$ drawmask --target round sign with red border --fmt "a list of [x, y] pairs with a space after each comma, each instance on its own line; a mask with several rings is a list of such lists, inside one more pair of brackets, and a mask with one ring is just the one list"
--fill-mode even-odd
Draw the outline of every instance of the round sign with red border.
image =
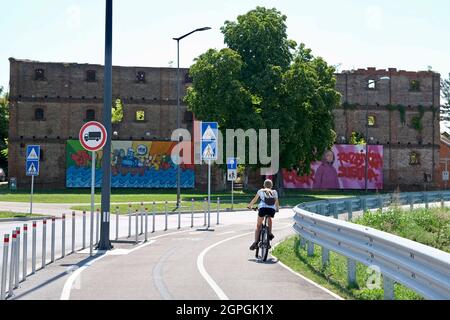
[[91, 151], [97, 151], [103, 148], [106, 142], [107, 137], [107, 133], [105, 127], [100, 123], [95, 121], [91, 121], [83, 125], [80, 131], [79, 135], [79, 139], [81, 144], [86, 150]]

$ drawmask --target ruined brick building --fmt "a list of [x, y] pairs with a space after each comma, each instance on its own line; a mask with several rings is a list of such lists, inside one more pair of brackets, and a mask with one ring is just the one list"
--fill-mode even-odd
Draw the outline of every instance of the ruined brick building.
[[[439, 122], [440, 88], [440, 75], [433, 72], [407, 72], [394, 69], [380, 70], [371, 68], [337, 74], [337, 89], [342, 95], [342, 105], [334, 109], [337, 143], [347, 143], [354, 132], [365, 134], [366, 105], [369, 113], [369, 143], [384, 145], [384, 187], [389, 190], [399, 186], [404, 189], [423, 189], [425, 180], [432, 187], [437, 173], [440, 137]], [[35, 179], [37, 186], [61, 188], [66, 187], [66, 140], [77, 139], [82, 124], [89, 120], [102, 121], [103, 95], [103, 69], [102, 65], [68, 63], [48, 63], [10, 58], [10, 119], [9, 142], [9, 176], [17, 178], [18, 186], [28, 185], [30, 178], [25, 176], [25, 152], [27, 144], [41, 144], [41, 175]], [[113, 100], [120, 98], [124, 106], [124, 120], [113, 127], [113, 140], [167, 141], [176, 127], [176, 68], [123, 67], [115, 66], [113, 70]], [[180, 115], [182, 127], [192, 131], [194, 118], [182, 101]], [[205, 166], [195, 166], [195, 186], [203, 189], [205, 182]], [[190, 83], [186, 68], [182, 69], [182, 97]], [[217, 188], [226, 187], [222, 174], [213, 175], [213, 183]], [[391, 80], [379, 82], [374, 86], [367, 83], [384, 76], [389, 76]]]

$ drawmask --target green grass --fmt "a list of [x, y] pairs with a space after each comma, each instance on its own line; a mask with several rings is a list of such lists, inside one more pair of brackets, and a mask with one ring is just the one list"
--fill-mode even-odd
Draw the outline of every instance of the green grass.
[[[111, 202], [119, 203], [165, 201], [176, 201], [176, 190], [158, 189], [112, 189], [111, 198]], [[71, 203], [83, 205], [89, 204], [91, 200], [90, 189], [62, 189], [58, 190], [48, 189], [44, 190], [36, 188], [33, 198], [34, 203]], [[365, 192], [353, 191], [348, 192], [342, 191], [333, 191], [321, 192], [297, 190], [286, 190], [281, 200], [282, 205], [292, 206], [303, 202], [334, 198], [339, 198], [359, 195]], [[26, 189], [22, 189], [15, 191], [11, 191], [5, 186], [0, 186], [0, 201], [17, 202], [29, 202], [30, 190]], [[194, 199], [197, 201], [203, 200], [206, 195], [205, 192], [196, 191], [192, 189], [181, 189], [182, 200], [187, 201]], [[252, 191], [235, 191], [234, 195], [237, 203], [249, 202], [256, 192]], [[222, 192], [213, 192], [211, 196], [214, 200], [218, 197], [225, 201], [231, 201], [230, 191], [224, 191]], [[95, 198], [95, 202], [101, 202], [101, 190], [96, 188]]]
[[[357, 263], [357, 279], [358, 287], [348, 287], [347, 282], [347, 273], [346, 258], [330, 251], [330, 265], [323, 269], [321, 259], [321, 247], [315, 246], [314, 256], [308, 258], [306, 250], [301, 250], [299, 237], [291, 237], [274, 249], [273, 254], [284, 263], [296, 271], [336, 293], [346, 299], [359, 299], [364, 300], [383, 299], [382, 278], [380, 284], [380, 289], [369, 289], [367, 285], [370, 274], [367, 273], [368, 268], [361, 264]], [[420, 208], [412, 211], [404, 210], [397, 206], [393, 206], [387, 210], [382, 211], [365, 212], [363, 216], [356, 218], [353, 222], [403, 237], [450, 253], [450, 208], [434, 208], [430, 209]], [[395, 284], [395, 298], [399, 300], [424, 299], [409, 289], [399, 284]]]
[[24, 213], [8, 212], [0, 212], [0, 219], [9, 218], [18, 218], [35, 217], [42, 217], [42, 215], [40, 215], [32, 214], [32, 215]]
[[[306, 250], [300, 249], [300, 240], [298, 236], [294, 236], [289, 238], [275, 248], [272, 253], [276, 257], [283, 263], [302, 275], [327, 288], [345, 299], [358, 300], [383, 300], [383, 284], [382, 277], [379, 277], [378, 288], [370, 289], [366, 284], [371, 284], [369, 279], [377, 279], [375, 272], [368, 273], [368, 268], [361, 264], [357, 263], [357, 285], [352, 287], [347, 284], [347, 267], [346, 258], [330, 251], [330, 264], [322, 268], [321, 247], [315, 246], [314, 256], [308, 258]], [[394, 289], [395, 299], [400, 300], [415, 300], [423, 298], [404, 286], [396, 283]]]

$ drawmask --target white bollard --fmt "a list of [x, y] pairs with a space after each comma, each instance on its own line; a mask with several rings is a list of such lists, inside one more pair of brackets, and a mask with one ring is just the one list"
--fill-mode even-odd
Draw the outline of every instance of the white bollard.
[[17, 239], [16, 237], [17, 245], [15, 270], [15, 281], [14, 288], [18, 288], [19, 286], [20, 265], [20, 247], [21, 247], [20, 243], [21, 239], [20, 234], [21, 234], [20, 227], [17, 227], [16, 229], [16, 233]]
[[96, 246], [99, 242], [100, 225], [100, 209], [97, 209], [96, 212], [96, 242]]
[[148, 208], [145, 208], [145, 242], [149, 241], [148, 240]]
[[217, 225], [219, 225], [220, 208], [220, 199], [218, 196], [217, 201]]
[[16, 232], [14, 229], [12, 232], [11, 255], [10, 253], [10, 265], [9, 282], [8, 297], [9, 297], [13, 296], [14, 284], [14, 279], [15, 267], [16, 243], [17, 239]]
[[153, 202], [152, 215], [152, 233], [156, 232], [155, 231], [155, 221], [156, 211], [156, 207], [155, 202]]
[[168, 229], [168, 218], [167, 203], [169, 202], [165, 201], [165, 227], [164, 231], [167, 231]]
[[142, 236], [143, 232], [143, 227], [144, 223], [143, 218], [143, 213], [144, 209], [143, 211], [144, 207], [143, 209], [143, 203], [141, 202], [140, 218], [141, 225], [140, 229], [140, 233]]
[[24, 224], [23, 227], [24, 232], [23, 233], [23, 259], [22, 264], [23, 262], [22, 269], [22, 281], [25, 281], [27, 277], [27, 265], [28, 241], [28, 228], [27, 224]]
[[191, 199], [191, 228], [193, 228], [194, 224], [194, 199]]
[[131, 231], [132, 219], [131, 215], [132, 217], [132, 213], [131, 210], [132, 212], [131, 206], [132, 208], [131, 204], [129, 204], [128, 209], [128, 238], [132, 237], [131, 236]]
[[93, 250], [94, 234], [94, 215], [93, 211], [91, 211], [90, 216], [90, 256], [94, 255], [93, 254]]
[[8, 267], [8, 263], [9, 243], [9, 234], [5, 234], [4, 236], [3, 253], [3, 262], [2, 266], [1, 283], [0, 300], [5, 300], [6, 298], [6, 284]]
[[51, 234], [51, 256], [50, 263], [53, 263], [55, 260], [55, 219], [57, 218], [53, 217], [52, 216]]
[[66, 229], [66, 215], [64, 214], [62, 214], [62, 242], [61, 246], [62, 250], [61, 258], [64, 258], [65, 256], [65, 245], [66, 233], [65, 235]]
[[32, 224], [32, 274], [35, 274], [36, 270], [36, 229], [37, 225], [36, 221], [33, 221]]
[[135, 217], [135, 232], [136, 230], [135, 237], [135, 242], [137, 245], [138, 241], [139, 229], [138, 230], [139, 215], [138, 211], [136, 208]]
[[116, 235], [115, 240], [117, 241], [119, 237], [119, 215], [120, 213], [118, 205], [116, 208]]
[[47, 222], [45, 218], [43, 221], [43, 227], [42, 244], [42, 269], [44, 269], [46, 265], [46, 226]]
[[83, 225], [82, 236], [83, 237], [82, 242], [82, 249], [84, 250], [86, 247], [86, 211], [83, 211], [83, 223], [82, 221]]
[[75, 235], [76, 227], [75, 212], [72, 212], [72, 245], [71, 252], [72, 254], [75, 253]]

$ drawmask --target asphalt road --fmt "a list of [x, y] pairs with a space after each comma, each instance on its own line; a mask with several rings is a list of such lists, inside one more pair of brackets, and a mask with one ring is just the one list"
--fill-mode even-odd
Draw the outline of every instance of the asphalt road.
[[[181, 230], [158, 231], [149, 236], [149, 242], [137, 245], [128, 243], [115, 243], [115, 249], [105, 254], [91, 258], [86, 252], [76, 253], [54, 263], [22, 283], [19, 289], [15, 291], [15, 299], [72, 299], [76, 300], [117, 299], [172, 299], [183, 300], [188, 299], [199, 300], [222, 299], [336, 299], [337, 297], [286, 269], [276, 260], [271, 257], [264, 263], [257, 261], [249, 247], [252, 242], [256, 216], [255, 212], [223, 213], [220, 226], [215, 225], [216, 219], [212, 219], [214, 231], [199, 231], [203, 226], [203, 215], [197, 215], [195, 228], [190, 229], [190, 217], [183, 217]], [[292, 234], [292, 211], [287, 209], [279, 212], [275, 224], [275, 243]]]

